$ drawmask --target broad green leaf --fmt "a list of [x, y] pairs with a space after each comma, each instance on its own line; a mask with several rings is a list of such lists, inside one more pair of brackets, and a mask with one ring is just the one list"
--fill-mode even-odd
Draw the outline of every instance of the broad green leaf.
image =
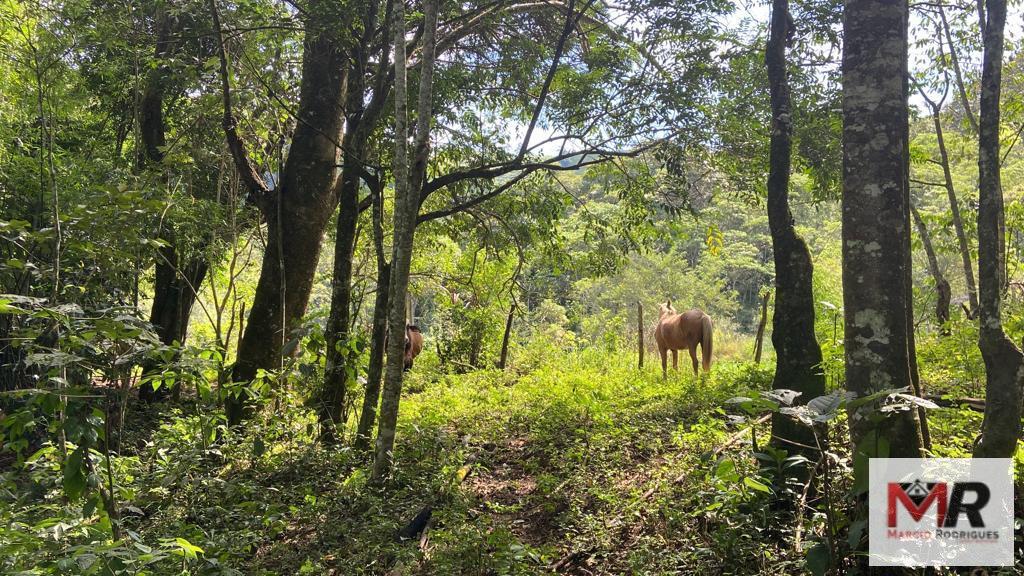
[[771, 489], [766, 485], [762, 483], [754, 478], [750, 477], [744, 477], [743, 482], [748, 488], [765, 493], [770, 493]]
[[80, 446], [73, 451], [68, 457], [64, 464], [63, 471], [63, 485], [65, 493], [69, 500], [74, 501], [78, 499], [84, 492], [87, 485], [87, 481], [83, 465], [85, 448]]

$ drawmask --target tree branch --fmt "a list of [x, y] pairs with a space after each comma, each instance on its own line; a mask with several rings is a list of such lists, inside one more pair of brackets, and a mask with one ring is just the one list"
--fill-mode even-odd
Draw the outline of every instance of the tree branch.
[[507, 182], [482, 195], [445, 209], [436, 210], [417, 216], [417, 224], [441, 218], [467, 210], [497, 196], [540, 168], [530, 168], [522, 172]]
[[978, 133], [979, 129], [978, 123], [971, 108], [969, 99], [967, 95], [957, 54], [943, 6], [939, 5], [938, 10], [944, 34], [949, 47], [951, 63], [953, 67], [955, 79], [968, 121], [975, 133]]
[[532, 114], [531, 119], [517, 155], [517, 159], [523, 158], [529, 146], [530, 139], [538, 121], [562, 56], [568, 38], [574, 28], [574, 24], [577, 19], [572, 16], [575, 5], [575, 0], [568, 0], [565, 22], [560, 36], [557, 42], [551, 64], [546, 76]]
[[[577, 152], [567, 153], [552, 157], [540, 162], [509, 164], [496, 168], [483, 168], [446, 175], [458, 177], [432, 189], [432, 191], [461, 180], [478, 178], [483, 179], [497, 177], [518, 170], [522, 170], [515, 177], [486, 193], [447, 208], [421, 214], [417, 219], [417, 224], [445, 217], [464, 211], [493, 198], [512, 187], [527, 176], [537, 171], [544, 170], [551, 172], [576, 170], [580, 168], [605, 162], [618, 157], [634, 157], [665, 141], [667, 138], [655, 140], [643, 146], [631, 150], [621, 151], [593, 149]], [[578, 159], [574, 164], [562, 165], [561, 161], [578, 155]], [[446, 177], [440, 177], [429, 182], [424, 188], [425, 193], [428, 186], [436, 183]], [[586, 160], [591, 156], [597, 156], [597, 158]]]
[[217, 43], [220, 68], [221, 84], [224, 112], [222, 121], [226, 139], [236, 168], [243, 183], [256, 198], [258, 204], [264, 204], [271, 192], [270, 188], [262, 178], [249, 160], [245, 144], [239, 135], [237, 129], [237, 120], [233, 117], [227, 59], [216, 0], [208, 0]]
[[922, 180], [910, 178], [910, 182], [926, 186], [935, 187], [945, 187], [946, 185], [945, 183], [941, 183]]

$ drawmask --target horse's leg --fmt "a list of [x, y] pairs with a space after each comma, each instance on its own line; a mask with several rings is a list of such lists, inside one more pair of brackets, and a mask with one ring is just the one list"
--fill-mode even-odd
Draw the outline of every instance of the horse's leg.
[[659, 345], [659, 354], [661, 358], [661, 363], [663, 371], [663, 379], [667, 378], [667, 350]]
[[678, 372], [678, 352], [675, 348], [672, 351], [672, 362], [674, 371]]
[[689, 353], [691, 358], [693, 370], [695, 375], [699, 374], [698, 373], [698, 361], [696, 351], [696, 345], [692, 345], [689, 349]]

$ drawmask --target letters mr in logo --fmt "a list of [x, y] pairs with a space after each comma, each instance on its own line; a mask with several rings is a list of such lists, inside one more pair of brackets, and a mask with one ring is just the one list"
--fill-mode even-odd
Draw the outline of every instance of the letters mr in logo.
[[[947, 483], [922, 483], [919, 479], [911, 483], [888, 483], [888, 527], [895, 528], [897, 524], [897, 503], [901, 503], [915, 522], [919, 522], [933, 503], [937, 505], [936, 528], [955, 528], [961, 514], [966, 514], [972, 528], [985, 527], [980, 510], [989, 502], [991, 494], [987, 485], [981, 482], [956, 482], [952, 484], [952, 490], [950, 495]], [[967, 492], [972, 492], [976, 495], [972, 502], [964, 502], [964, 497]]]

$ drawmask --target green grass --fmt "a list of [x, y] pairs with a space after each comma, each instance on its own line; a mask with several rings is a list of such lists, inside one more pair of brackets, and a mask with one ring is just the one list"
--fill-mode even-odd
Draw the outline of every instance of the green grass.
[[[521, 361], [506, 371], [486, 370], [460, 375], [442, 375], [423, 363], [408, 375], [407, 392], [403, 397], [394, 472], [382, 489], [367, 484], [368, 463], [348, 448], [325, 448], [314, 441], [314, 417], [297, 397], [282, 398], [280, 410], [265, 410], [246, 430], [228, 436], [213, 448], [203, 440], [196, 406], [184, 405], [167, 414], [138, 413], [130, 435], [133, 454], [116, 459], [122, 500], [131, 504], [124, 517], [132, 539], [98, 555], [104, 563], [120, 553], [131, 570], [106, 572], [82, 570], [81, 555], [97, 555], [96, 517], [68, 526], [64, 542], [26, 543], [14, 553], [15, 568], [73, 563], [64, 573], [211, 574], [569, 574], [785, 574], [803, 572], [803, 554], [784, 544], [777, 514], [769, 510], [767, 495], [756, 489], [757, 472], [745, 434], [726, 451], [714, 452], [737, 432], [726, 422], [726, 399], [771, 385], [771, 367], [722, 360], [710, 374], [696, 379], [687, 369], [663, 379], [652, 355], [644, 370], [636, 370], [634, 354], [588, 349], [568, 354], [539, 345], [516, 351]], [[79, 512], [60, 502], [59, 477], [41, 462], [38, 470], [47, 516], [63, 505], [67, 517]], [[933, 434], [969, 439], [970, 418], [940, 416], [933, 420]], [[425, 535], [409, 542], [396, 539], [397, 532], [427, 506], [434, 512]], [[134, 541], [167, 555], [145, 564]], [[178, 537], [204, 550], [194, 558], [184, 555]], [[943, 454], [957, 455], [967, 448], [960, 442], [944, 443]], [[24, 522], [32, 513], [25, 503], [13, 516]], [[154, 431], [139, 423], [162, 421]], [[757, 436], [766, 440], [769, 430], [761, 425]], [[821, 520], [810, 520], [810, 532]]]
[[[142, 513], [126, 522], [150, 546], [162, 538], [183, 537], [205, 551], [185, 564], [189, 572], [263, 574], [540, 574], [558, 570], [571, 573], [669, 573], [700, 570], [715, 573], [749, 573], [801, 563], [796, 554], [761, 544], [755, 530], [764, 525], [763, 498], [737, 481], [723, 482], [714, 476], [717, 462], [710, 453], [729, 433], [721, 407], [728, 397], [770, 381], [770, 373], [747, 365], [720, 363], [711, 375], [696, 379], [687, 370], [662, 380], [659, 366], [636, 370], [634, 355], [589, 350], [568, 354], [533, 352], [533, 362], [504, 371], [482, 371], [457, 376], [414, 370], [403, 402], [394, 473], [382, 490], [366, 484], [367, 464], [347, 449], [325, 449], [312, 441], [312, 415], [296, 407], [265, 415], [244, 433], [227, 439], [218, 449], [204, 449], [197, 433], [197, 416], [180, 414], [170, 417], [135, 458], [141, 473], [132, 477], [132, 496]], [[395, 533], [427, 505], [434, 509], [430, 526], [421, 540], [398, 541]], [[174, 561], [154, 564], [155, 573], [172, 573], [180, 567]], [[736, 459], [744, 474], [754, 473], [746, 457]], [[470, 474], [459, 484], [459, 469], [469, 465]]]
[[[346, 452], [329, 453], [310, 445], [278, 446], [225, 481], [277, 486], [278, 491], [261, 495], [283, 509], [281, 533], [260, 543], [243, 563], [245, 573], [309, 573], [474, 574], [537, 574], [553, 570], [653, 574], [705, 569], [717, 573], [751, 573], [792, 560], [787, 552], [764, 547], [755, 536], [758, 495], [715, 480], [716, 461], [709, 455], [728, 433], [720, 406], [739, 391], [765, 383], [770, 376], [749, 366], [721, 363], [710, 377], [697, 379], [685, 372], [662, 379], [657, 369], [635, 370], [633, 356], [589, 350], [506, 372], [488, 371], [431, 379], [433, 375], [413, 372], [409, 388], [421, 390], [403, 399], [395, 472], [383, 492], [366, 486], [365, 466]], [[433, 519], [423, 541], [397, 542], [394, 534], [425, 506], [433, 506]], [[265, 516], [275, 511], [270, 501], [249, 505]], [[472, 471], [461, 485], [457, 480], [459, 469], [468, 464]], [[724, 507], [709, 510], [715, 501]]]

